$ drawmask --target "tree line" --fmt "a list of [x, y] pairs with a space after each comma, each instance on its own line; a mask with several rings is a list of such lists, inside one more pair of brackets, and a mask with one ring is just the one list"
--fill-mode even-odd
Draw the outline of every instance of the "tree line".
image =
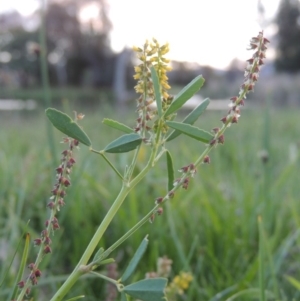
[[[103, 0], [98, 1], [99, 9], [99, 20], [97, 24], [90, 22], [83, 29], [78, 17], [78, 10], [90, 1], [77, 0], [73, 1], [66, 1], [62, 4], [50, 2], [45, 13], [45, 21], [50, 81], [52, 85], [88, 85], [98, 87], [106, 86], [110, 88], [113, 84], [113, 79], [118, 56], [111, 50], [109, 35], [112, 28], [112, 24], [108, 17], [107, 10], [107, 2]], [[0, 71], [13, 70], [17, 72], [20, 87], [27, 87], [40, 84], [39, 51], [39, 27], [33, 30], [26, 30], [20, 25], [9, 27], [9, 30], [3, 31], [0, 25], [0, 53], [10, 53], [10, 59], [5, 61], [0, 59]], [[276, 57], [274, 63], [277, 72], [290, 72], [294, 73], [300, 71], [300, 0], [281, 0], [276, 17], [273, 21], [277, 26], [278, 30], [274, 38], [276, 51]], [[0, 24], [5, 20], [5, 16], [0, 16]], [[40, 16], [39, 12], [35, 12], [35, 18]], [[131, 74], [127, 74], [130, 79]]]

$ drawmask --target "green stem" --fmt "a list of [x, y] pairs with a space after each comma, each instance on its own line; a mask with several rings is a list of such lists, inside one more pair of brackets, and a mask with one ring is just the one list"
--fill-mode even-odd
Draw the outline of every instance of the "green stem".
[[123, 184], [118, 196], [117, 197], [91, 240], [83, 255], [75, 268], [68, 278], [52, 298], [50, 301], [60, 301], [69, 291], [79, 278], [82, 275], [90, 271], [86, 266], [89, 260], [106, 230], [107, 228], [118, 211], [124, 200], [128, 194], [142, 179], [152, 167], [152, 164], [156, 155], [157, 147], [155, 147], [152, 152], [148, 163], [142, 171], [131, 181], [130, 185]]
[[115, 172], [122, 181], [124, 181], [124, 179], [120, 172], [119, 172], [107, 157], [100, 151], [95, 150], [91, 148], [90, 151], [91, 151], [102, 156], [104, 159], [110, 166]]
[[99, 273], [92, 271], [89, 272], [89, 273], [94, 275], [105, 280], [114, 284], [117, 285], [119, 284], [117, 280], [110, 278]]
[[[104, 252], [101, 256], [104, 258], [108, 257], [110, 254], [112, 252], [119, 246], [134, 233], [140, 228], [147, 222], [149, 221], [149, 219], [151, 216], [159, 206], [160, 205], [156, 205], [153, 209], [146, 214], [140, 221], [127, 232], [119, 239]], [[92, 263], [89, 265], [92, 269], [92, 266], [96, 263]]]
[[85, 251], [77, 265], [69, 277], [52, 298], [50, 301], [60, 301], [68, 293], [71, 288], [76, 282], [80, 276], [89, 271], [83, 268], [87, 263], [102, 237], [113, 218], [122, 204], [125, 198], [131, 189], [123, 184], [123, 185], [116, 199], [108, 212], [97, 230], [94, 235]]
[[129, 166], [127, 174], [125, 176], [128, 182], [131, 178], [135, 167], [136, 165], [137, 160], [138, 156], [141, 146], [140, 144], [137, 149], [135, 151], [133, 159], [131, 165]]
[[[147, 222], [149, 221], [149, 219], [152, 215], [159, 208], [157, 207], [161, 206], [168, 198], [169, 191], [168, 193], [164, 198], [162, 203], [154, 206], [142, 219], [111, 246], [102, 254], [102, 258], [105, 258], [109, 256], [112, 251], [113, 251], [119, 246], [127, 239]], [[149, 168], [150, 169], [153, 162], [157, 162], [159, 156], [160, 157], [166, 151], [164, 150], [155, 158], [152, 156], [150, 159], [148, 164], [142, 172], [130, 183], [130, 187], [134, 187], [137, 183], [141, 174], [146, 174]], [[206, 148], [206, 149], [201, 155], [195, 163], [195, 164], [199, 165], [203, 160], [204, 156], [206, 156], [212, 148], [212, 146], [210, 146]], [[180, 186], [181, 185], [178, 185], [172, 189], [171, 192], [175, 192]], [[89, 266], [91, 268], [96, 263], [92, 262]], [[153, 152], [152, 155], [155, 155], [155, 152]], [[186, 177], [189, 175], [187, 174], [184, 176]]]

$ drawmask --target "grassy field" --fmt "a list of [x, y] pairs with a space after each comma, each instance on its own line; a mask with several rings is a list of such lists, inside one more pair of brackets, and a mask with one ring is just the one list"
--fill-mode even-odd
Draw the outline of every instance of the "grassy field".
[[[186, 292], [183, 300], [259, 300], [259, 276], [272, 296], [269, 300], [300, 300], [299, 291], [288, 280], [287, 275], [300, 280], [300, 214], [299, 157], [300, 137], [299, 113], [295, 110], [262, 110], [244, 110], [238, 124], [231, 127], [225, 134], [225, 144], [215, 149], [211, 154], [211, 164], [199, 169], [188, 190], [179, 192], [165, 209], [165, 213], [152, 224], [148, 224], [127, 241], [114, 254], [121, 272], [145, 235], [149, 234], [150, 245], [135, 277], [141, 280], [146, 272], [155, 270], [157, 257], [166, 256], [173, 260], [173, 276], [182, 271], [189, 271], [193, 276], [193, 282]], [[42, 113], [26, 115], [0, 114], [0, 257], [0, 280], [4, 276], [4, 272], [27, 222], [30, 219], [29, 231], [34, 239], [43, 227], [47, 214], [46, 206], [54, 180], [54, 169], [46, 135], [46, 119]], [[102, 159], [82, 146], [76, 157], [76, 163], [72, 176], [72, 185], [69, 189], [65, 206], [59, 215], [61, 230], [53, 238], [53, 254], [45, 259], [43, 265], [48, 265], [39, 284], [42, 288], [38, 300], [49, 300], [56, 288], [76, 264], [99, 223], [117, 194], [121, 183]], [[100, 246], [107, 247], [119, 237], [152, 208], [154, 199], [166, 192], [165, 165], [163, 161], [129, 196], [107, 232]], [[114, 118], [133, 126], [135, 117], [133, 111], [125, 114], [109, 109], [100, 108], [91, 112], [85, 111], [86, 117], [81, 124], [92, 139], [94, 148], [100, 150], [119, 133], [101, 125], [102, 117]], [[177, 169], [190, 163], [201, 153], [201, 145], [183, 136], [169, 145]], [[72, 291], [72, 296], [84, 293], [89, 301], [105, 300], [102, 282], [83, 278]], [[208, 111], [196, 124], [207, 130], [220, 125], [221, 112]], [[131, 152], [118, 157], [111, 155], [116, 166], [123, 169]], [[6, 286], [12, 285], [18, 265], [13, 264]], [[61, 134], [55, 130], [57, 153], [62, 152]], [[263, 239], [258, 230], [258, 216], [262, 217]], [[142, 169], [144, 159], [142, 154], [138, 159], [138, 165]], [[35, 251], [32, 247], [30, 260], [34, 260]], [[2, 300], [7, 292], [3, 289], [0, 294]], [[262, 248], [265, 254], [258, 254]]]

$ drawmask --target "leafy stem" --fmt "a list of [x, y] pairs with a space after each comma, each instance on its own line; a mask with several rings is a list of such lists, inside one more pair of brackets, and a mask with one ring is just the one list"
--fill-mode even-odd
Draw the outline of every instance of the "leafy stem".
[[[98, 228], [77, 265], [74, 270], [65, 282], [61, 287], [56, 293], [50, 301], [60, 301], [66, 294], [76, 282], [80, 276], [87, 272], [79, 267], [87, 265], [89, 260], [100, 241], [107, 228], [118, 211], [125, 199], [128, 194], [144, 177], [152, 167], [153, 167], [158, 148], [158, 144], [151, 150], [151, 154], [148, 162], [144, 169], [129, 183], [129, 185], [123, 182], [122, 187], [117, 197], [109, 210]], [[92, 150], [96, 153], [102, 153]]]
[[[208, 154], [216, 146], [225, 142], [224, 133], [229, 126], [238, 122], [240, 115], [240, 109], [244, 104], [244, 100], [248, 92], [252, 91], [258, 78], [260, 66], [262, 65], [268, 40], [264, 38], [262, 32], [250, 41], [250, 48], [257, 50], [249, 61], [245, 71], [244, 80], [238, 95], [231, 98], [230, 109], [226, 116], [221, 119], [223, 123], [222, 127], [212, 129], [213, 134], [198, 128], [193, 124], [207, 107], [210, 100], [206, 100], [196, 108], [181, 122], [173, 121], [176, 113], [202, 86], [204, 82], [203, 76], [199, 75], [174, 98], [167, 93], [170, 88], [166, 74], [169, 69], [165, 63], [169, 62], [162, 56], [169, 51], [168, 44], [160, 46], [155, 39], [150, 45], [147, 41], [142, 48], [136, 48], [137, 56], [142, 63], [135, 68], [136, 72], [134, 78], [138, 80], [135, 90], [140, 96], [137, 101], [137, 109], [138, 115], [136, 128], [132, 129], [113, 120], [106, 120], [106, 124], [126, 133], [113, 141], [101, 151], [93, 150], [91, 140], [78, 124], [67, 115], [52, 108], [46, 110], [47, 116], [54, 126], [70, 138], [64, 138], [65, 142], [70, 142], [69, 148], [63, 152], [62, 162], [57, 169], [57, 181], [52, 192], [51, 202], [47, 205], [51, 210], [50, 219], [46, 222], [46, 226], [41, 235], [35, 242], [40, 248], [35, 263], [29, 264], [31, 271], [26, 281], [22, 281], [17, 284], [22, 290], [17, 301], [22, 301], [25, 294], [29, 295], [30, 287], [37, 284], [37, 278], [41, 276], [38, 267], [44, 255], [51, 252], [49, 233], [60, 228], [56, 215], [60, 208], [64, 204], [65, 188], [70, 185], [69, 176], [72, 167], [75, 161], [72, 157], [72, 149], [78, 146], [79, 142], [89, 147], [92, 152], [101, 155], [122, 181], [122, 185], [119, 193], [94, 234], [76, 267], [50, 301], [61, 301], [80, 277], [85, 274], [89, 273], [115, 284], [124, 296], [128, 294], [143, 300], [154, 300], [162, 298], [167, 279], [145, 280], [124, 287], [120, 282], [93, 271], [98, 265], [111, 263], [113, 258], [105, 258], [148, 221], [152, 222], [156, 216], [163, 213], [162, 205], [174, 196], [175, 192], [180, 188], [187, 189], [190, 181], [200, 164], [210, 162]], [[125, 200], [127, 196], [156, 164], [165, 152], [167, 160], [168, 186], [167, 192], [164, 197], [157, 198], [153, 207], [141, 220], [106, 250], [100, 248], [92, 261], [90, 261], [92, 255], [98, 246], [105, 232]], [[165, 148], [165, 143], [175, 138], [180, 134], [184, 134], [206, 144], [206, 147], [195, 162], [181, 168], [181, 177], [174, 181], [174, 169], [170, 152]], [[105, 155], [105, 153], [124, 153], [135, 150], [130, 164], [126, 166], [123, 176]], [[149, 146], [151, 150], [146, 165], [134, 178], [134, 173], [142, 143]], [[150, 105], [156, 101], [157, 110], [153, 110]], [[165, 137], [170, 127], [174, 129], [172, 133]], [[148, 286], [152, 287], [154, 282], [154, 291], [149, 290]], [[76, 114], [76, 119], [84, 118]], [[136, 263], [132, 263], [131, 271]], [[156, 290], [156, 296], [151, 296]]]

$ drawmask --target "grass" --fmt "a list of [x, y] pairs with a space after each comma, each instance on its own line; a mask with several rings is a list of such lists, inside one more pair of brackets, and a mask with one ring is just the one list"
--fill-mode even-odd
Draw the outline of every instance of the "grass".
[[[78, 105], [81, 103], [86, 103], [99, 105], [104, 103], [111, 99], [112, 94], [110, 89], [106, 88], [99, 89], [88, 87], [83, 88], [73, 87], [51, 87], [51, 97], [54, 103], [61, 103], [62, 100], [74, 100], [74, 106]], [[5, 88], [1, 89], [0, 94], [0, 99], [24, 99], [22, 100], [30, 99], [34, 99], [42, 106], [44, 99], [44, 90], [39, 87], [34, 88], [26, 89]]]
[[[234, 300], [259, 300], [260, 293], [252, 289], [259, 288], [260, 268], [263, 260], [263, 278], [267, 290], [276, 296], [278, 300], [298, 300], [299, 292], [285, 279], [285, 274], [300, 280], [299, 258], [300, 213], [299, 192], [299, 138], [298, 112], [288, 109], [279, 111], [271, 110], [266, 124], [266, 111], [244, 111], [238, 125], [233, 125], [225, 135], [225, 145], [215, 149], [211, 155], [211, 165], [202, 165], [187, 191], [181, 191], [165, 208], [165, 213], [152, 224], [148, 224], [132, 237], [114, 253], [120, 273], [145, 235], [149, 233], [150, 245], [136, 277], [143, 279], [145, 272], [155, 270], [157, 257], [166, 255], [173, 260], [174, 275], [183, 270], [190, 271], [195, 279], [187, 292], [187, 300], [224, 300], [239, 293], [245, 293]], [[29, 230], [33, 239], [42, 228], [47, 215], [45, 208], [54, 179], [50, 153], [45, 135], [45, 118], [42, 113], [35, 116], [1, 117], [0, 154], [0, 227], [0, 280], [26, 223], [30, 219]], [[48, 284], [43, 287], [39, 300], [48, 300], [66, 274], [72, 270], [118, 191], [119, 181], [101, 158], [81, 146], [72, 177], [72, 186], [68, 191], [66, 204], [59, 216], [62, 229], [53, 238], [53, 254], [44, 260], [51, 262], [41, 283]], [[143, 182], [128, 198], [106, 234], [101, 246], [107, 247], [143, 216], [152, 206], [155, 199], [166, 191], [166, 184], [162, 171], [166, 168], [163, 161], [160, 166], [151, 172]], [[94, 148], [101, 149], [119, 133], [103, 126], [100, 119], [107, 117], [122, 120], [134, 120], [134, 114], [119, 114], [107, 109], [100, 108], [91, 112], [84, 112], [87, 116], [81, 124], [92, 139]], [[185, 136], [175, 142], [171, 142], [170, 147], [177, 169], [193, 161], [201, 150], [201, 146]], [[89, 301], [103, 299], [103, 287], [98, 280], [83, 280], [73, 289], [72, 295], [85, 293]], [[220, 124], [221, 112], [207, 112], [196, 125], [208, 130]], [[120, 169], [124, 167], [128, 153], [118, 157], [111, 156]], [[266, 147], [269, 155], [269, 160], [265, 165], [258, 154]], [[14, 266], [6, 284], [12, 283], [18, 265]], [[57, 148], [62, 150], [60, 134], [56, 131]], [[259, 251], [259, 240], [264, 242], [263, 252]], [[262, 221], [259, 232], [257, 218], [260, 214]], [[141, 169], [143, 158], [143, 153], [138, 160]], [[31, 261], [35, 253], [31, 250]], [[258, 235], [263, 232], [263, 239]]]

